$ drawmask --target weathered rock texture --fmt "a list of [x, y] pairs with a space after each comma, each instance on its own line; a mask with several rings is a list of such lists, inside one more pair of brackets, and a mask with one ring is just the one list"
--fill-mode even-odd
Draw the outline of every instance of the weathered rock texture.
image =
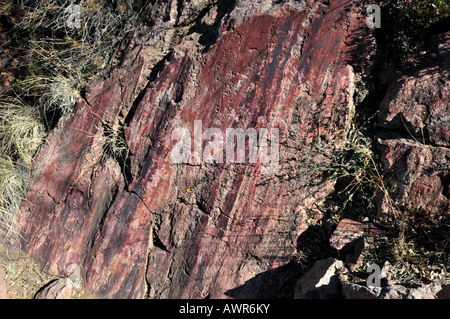
[[[274, 297], [295, 272], [289, 272], [289, 261], [297, 249], [297, 239], [314, 218], [314, 202], [333, 191], [332, 182], [322, 180], [307, 170], [306, 159], [311, 158], [324, 166], [328, 159], [324, 154], [340, 147], [353, 114], [354, 73], [350, 63], [357, 49], [355, 42], [370, 31], [355, 5], [344, 1], [288, 1], [276, 6], [270, 1], [247, 1], [241, 0], [212, 5], [200, 1], [180, 1], [156, 2], [148, 7], [150, 27], [139, 30], [113, 66], [87, 86], [85, 97], [77, 102], [74, 113], [63, 119], [50, 134], [35, 160], [27, 200], [21, 209], [20, 230], [22, 248], [53, 271], [62, 271], [70, 264], [80, 264], [87, 289], [99, 297], [118, 298], [171, 298]], [[203, 129], [215, 127], [225, 134], [225, 128], [280, 128], [280, 154], [278, 170], [271, 174], [261, 174], [261, 162], [255, 164], [205, 163], [173, 164], [170, 152], [177, 141], [170, 138], [174, 128], [185, 127], [192, 131], [195, 120], [202, 120]], [[128, 149], [116, 154], [110, 150], [111, 136], [124, 137]], [[312, 145], [321, 142], [321, 151]]]
[[383, 235], [383, 231], [379, 229], [373, 224], [364, 224], [348, 219], [342, 219], [337, 226], [335, 230], [330, 239], [330, 246], [338, 250], [346, 249], [344, 248], [348, 245], [351, 245], [355, 241], [360, 238], [366, 237], [374, 237]]
[[386, 172], [385, 179], [389, 192], [389, 196], [384, 192], [379, 206], [380, 214], [390, 214], [408, 216], [423, 216], [435, 223], [444, 218], [449, 218], [450, 210], [449, 191], [450, 127], [450, 76], [449, 72], [450, 58], [450, 32], [435, 38], [437, 57], [427, 65], [420, 68], [412, 73], [401, 77], [390, 85], [387, 93], [380, 106], [378, 126], [387, 130], [379, 133], [378, 141], [381, 152], [381, 156]]

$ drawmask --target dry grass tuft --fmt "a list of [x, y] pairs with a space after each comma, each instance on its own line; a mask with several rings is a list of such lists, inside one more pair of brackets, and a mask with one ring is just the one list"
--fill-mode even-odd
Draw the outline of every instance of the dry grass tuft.
[[26, 165], [30, 165], [34, 154], [42, 141], [43, 133], [43, 128], [38, 110], [25, 104], [21, 101], [17, 99], [9, 99], [0, 103], [0, 156], [7, 157], [23, 161]]
[[0, 102], [0, 231], [10, 233], [13, 229], [15, 216], [25, 195], [30, 166], [34, 155], [41, 143], [44, 135], [43, 129], [38, 110], [32, 107], [26, 105], [18, 99], [10, 99]]
[[[15, 215], [25, 195], [29, 172], [33, 158], [46, 133], [55, 127], [61, 117], [70, 114], [86, 83], [109, 63], [118, 44], [134, 31], [139, 19], [140, 11], [144, 6], [142, 0], [79, 0], [75, 6], [72, 0], [0, 0], [1, 31], [6, 33], [5, 41], [0, 47], [12, 55], [3, 63], [2, 68], [15, 76], [11, 86], [0, 92], [0, 230], [9, 233], [13, 231]], [[106, 146], [108, 152], [124, 154], [119, 137], [113, 133], [105, 137], [108, 142]]]

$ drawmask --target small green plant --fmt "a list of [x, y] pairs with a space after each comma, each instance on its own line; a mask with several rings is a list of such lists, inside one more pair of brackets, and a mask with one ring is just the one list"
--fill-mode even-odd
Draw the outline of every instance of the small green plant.
[[372, 149], [372, 141], [368, 137], [364, 135], [361, 128], [356, 127], [356, 124], [352, 123], [343, 148], [336, 154], [332, 156], [331, 165], [326, 168], [326, 173], [333, 179], [351, 177], [352, 181], [349, 186], [350, 189], [356, 189], [363, 183], [371, 181], [374, 175], [379, 176], [377, 164], [375, 162], [375, 155]]
[[328, 198], [321, 201], [318, 204], [323, 211], [332, 212], [333, 218], [336, 222], [345, 217], [349, 217], [361, 220], [370, 216], [372, 217], [377, 213], [374, 204], [374, 198], [378, 190], [387, 194], [388, 192], [383, 180], [381, 164], [375, 152], [371, 138], [367, 136], [366, 128], [372, 118], [366, 121], [362, 124], [356, 124], [356, 120], [351, 124], [347, 133], [345, 144], [338, 151], [331, 153], [327, 153], [319, 147], [319, 149], [329, 160], [329, 165], [323, 165], [319, 163], [312, 164], [312, 170], [320, 172], [323, 179], [330, 179], [336, 181], [336, 190], [334, 194]]

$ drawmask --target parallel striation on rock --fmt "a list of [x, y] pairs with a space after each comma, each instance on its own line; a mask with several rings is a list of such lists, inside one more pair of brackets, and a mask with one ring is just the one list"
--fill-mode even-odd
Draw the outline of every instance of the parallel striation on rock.
[[[162, 30], [159, 38], [172, 41], [170, 45], [155, 53], [161, 44], [154, 27], [132, 40], [117, 66], [91, 81], [86, 88], [85, 98], [78, 101], [74, 113], [62, 120], [52, 132], [36, 157], [27, 200], [21, 209], [20, 230], [22, 248], [52, 271], [60, 271], [70, 264], [80, 264], [87, 289], [100, 297], [117, 298], [239, 298], [274, 297], [296, 272], [289, 271], [289, 262], [296, 251], [298, 237], [309, 225], [315, 201], [333, 191], [333, 184], [306, 170], [306, 161], [312, 158], [324, 165], [328, 160], [324, 153], [334, 151], [342, 145], [354, 112], [353, 99], [355, 77], [350, 63], [353, 58], [356, 39], [370, 32], [354, 3], [332, 0], [328, 5], [312, 1], [290, 1], [274, 6], [271, 1], [229, 1], [227, 6], [215, 6], [183, 11], [187, 6], [182, 0], [170, 3], [155, 3], [152, 12], [166, 12], [167, 17], [152, 24], [160, 27], [165, 20], [175, 33]], [[270, 174], [262, 174], [261, 163], [198, 163], [176, 164], [171, 161], [171, 152], [177, 141], [170, 137], [176, 128], [185, 127], [192, 132], [195, 121], [201, 121], [203, 130], [214, 127], [225, 133], [226, 128], [279, 128], [279, 168]], [[118, 157], [106, 150], [108, 131], [123, 132], [127, 150]]]

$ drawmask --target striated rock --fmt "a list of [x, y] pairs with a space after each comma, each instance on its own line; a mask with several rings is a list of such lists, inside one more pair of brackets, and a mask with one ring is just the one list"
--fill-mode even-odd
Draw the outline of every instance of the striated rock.
[[374, 224], [370, 223], [365, 224], [345, 218], [340, 221], [335, 230], [331, 236], [330, 241], [330, 246], [338, 250], [342, 250], [356, 242], [357, 239], [361, 238], [365, 238], [385, 235], [386, 232], [376, 227]]
[[[286, 1], [276, 6], [270, 1], [250, 1], [242, 0], [210, 5], [185, 1], [154, 2], [148, 6], [150, 25], [136, 34], [116, 64], [87, 84], [85, 96], [77, 102], [74, 113], [61, 120], [50, 134], [35, 159], [27, 198], [21, 209], [19, 226], [21, 247], [52, 271], [63, 272], [69, 264], [78, 264], [87, 289], [99, 297], [118, 298], [249, 298], [261, 296], [266, 278], [270, 278], [272, 295], [289, 280], [286, 266], [296, 251], [297, 237], [308, 228], [315, 201], [333, 192], [333, 184], [308, 171], [307, 160], [312, 158], [323, 166], [330, 160], [323, 154], [340, 149], [354, 112], [353, 99], [355, 76], [350, 63], [358, 49], [355, 41], [370, 32], [357, 8], [350, 2]], [[221, 153], [205, 135], [209, 127], [225, 134], [227, 128], [256, 129], [279, 129], [279, 140], [270, 144], [270, 149], [279, 146], [279, 154], [269, 166], [261, 158], [255, 163], [208, 162], [197, 158], [206, 149], [218, 159]], [[200, 147], [190, 140], [182, 145], [194, 152], [187, 163], [174, 163], [172, 151], [181, 140], [172, 136], [183, 127], [193, 136], [199, 122], [204, 142]], [[320, 141], [321, 151], [314, 147]]]
[[374, 223], [366, 223], [366, 224], [358, 222], [345, 218], [340, 221], [330, 238], [330, 246], [340, 251], [344, 258], [346, 266], [353, 271], [361, 267], [363, 262], [364, 255], [368, 252], [371, 247], [372, 239], [379, 236], [386, 236], [387, 232], [378, 228]]
[[299, 299], [321, 299], [338, 298], [341, 294], [341, 284], [339, 276], [339, 271], [345, 269], [343, 262], [332, 258], [327, 258], [329, 259], [317, 261], [312, 268], [297, 281], [294, 287], [294, 298]]

